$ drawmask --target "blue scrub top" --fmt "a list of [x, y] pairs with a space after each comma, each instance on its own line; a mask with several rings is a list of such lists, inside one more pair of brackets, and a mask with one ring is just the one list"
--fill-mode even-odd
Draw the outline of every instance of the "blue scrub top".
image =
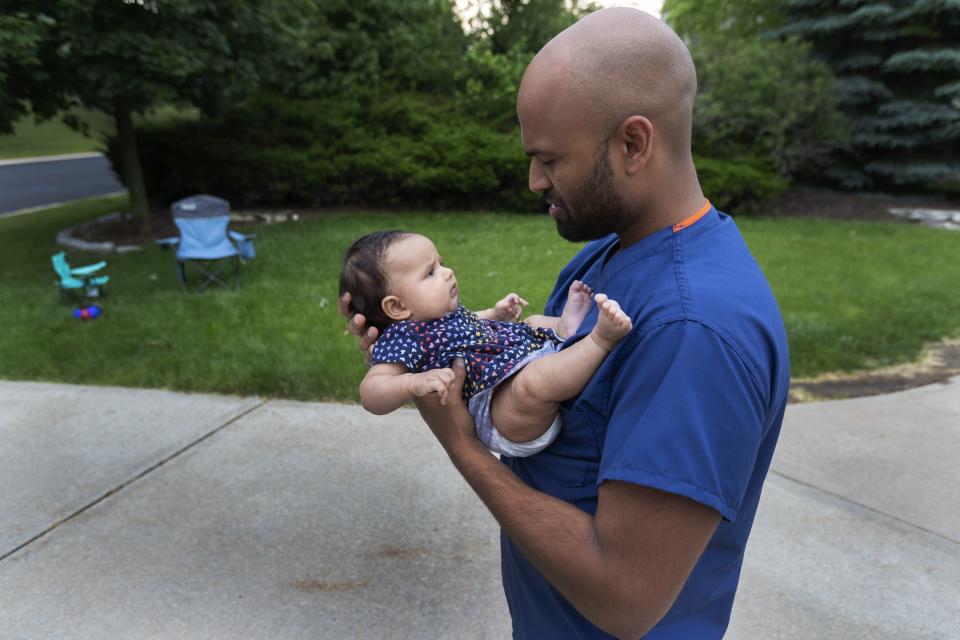
[[[670, 611], [645, 637], [649, 640], [707, 640], [722, 637], [728, 623], [746, 544], [784, 414], [789, 388], [789, 357], [783, 321], [771, 290], [733, 220], [709, 206], [705, 214], [687, 224], [658, 231], [620, 252], [616, 235], [589, 243], [562, 271], [544, 312], [559, 317], [570, 285], [576, 278], [617, 301], [633, 320], [633, 332], [614, 349], [579, 397], [561, 406], [561, 436], [543, 452], [527, 458], [503, 458], [503, 462], [531, 487], [564, 500], [593, 515], [600, 485], [607, 480], [625, 481], [685, 496], [717, 511], [723, 518]], [[515, 638], [611, 638], [587, 621], [539, 573], [503, 535], [502, 540], [502, 572]], [[597, 321], [595, 307], [566, 346], [587, 335]]]

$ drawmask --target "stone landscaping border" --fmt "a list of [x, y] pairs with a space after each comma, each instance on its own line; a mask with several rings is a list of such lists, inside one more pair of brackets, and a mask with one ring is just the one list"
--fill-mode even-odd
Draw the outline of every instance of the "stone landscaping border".
[[[118, 245], [110, 241], [98, 242], [92, 242], [75, 237], [75, 233], [100, 223], [123, 220], [126, 214], [119, 212], [111, 212], [80, 224], [69, 227], [58, 232], [56, 239], [57, 244], [72, 250], [97, 253], [124, 253], [142, 250], [143, 245]], [[270, 212], [255, 212], [251, 213], [240, 211], [231, 213], [231, 222], [249, 223], [262, 222], [268, 224], [273, 224], [290, 221], [298, 221], [301, 216], [290, 211]]]
[[902, 219], [918, 222], [923, 224], [929, 226], [951, 230], [960, 230], [960, 210], [921, 208], [891, 208], [888, 212]]
[[109, 253], [113, 252], [124, 253], [142, 250], [142, 245], [118, 245], [112, 242], [91, 242], [73, 236], [77, 230], [83, 230], [98, 223], [122, 220], [124, 215], [120, 212], [111, 212], [80, 224], [69, 227], [58, 232], [56, 239], [57, 244], [78, 251], [101, 253]]

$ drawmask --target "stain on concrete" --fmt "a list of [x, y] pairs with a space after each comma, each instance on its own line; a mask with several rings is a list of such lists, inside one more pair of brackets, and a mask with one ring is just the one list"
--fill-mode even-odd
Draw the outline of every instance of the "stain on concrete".
[[377, 554], [380, 558], [403, 559], [409, 559], [422, 557], [428, 554], [428, 550], [423, 548], [386, 547], [383, 547]]
[[298, 591], [305, 593], [334, 592], [354, 591], [363, 588], [368, 584], [369, 580], [349, 581], [331, 581], [308, 578], [303, 578], [293, 582], [291, 586]]

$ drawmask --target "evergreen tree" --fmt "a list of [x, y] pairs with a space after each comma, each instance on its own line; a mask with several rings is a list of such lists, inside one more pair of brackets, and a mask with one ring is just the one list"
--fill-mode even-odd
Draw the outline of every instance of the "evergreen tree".
[[960, 176], [960, 25], [960, 0], [785, 0], [786, 22], [776, 33], [782, 35], [799, 35], [813, 43], [815, 51], [827, 61], [837, 75], [837, 95], [853, 122], [849, 155], [841, 165], [824, 171], [826, 175], [847, 188], [934, 188], [957, 183]]

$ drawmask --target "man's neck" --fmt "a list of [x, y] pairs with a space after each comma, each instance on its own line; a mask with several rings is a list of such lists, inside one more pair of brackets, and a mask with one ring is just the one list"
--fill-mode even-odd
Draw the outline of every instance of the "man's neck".
[[697, 184], [695, 189], [691, 189], [689, 193], [682, 196], [668, 195], [663, 202], [653, 202], [636, 216], [636, 223], [629, 228], [619, 233], [619, 249], [624, 249], [641, 240], [645, 237], [662, 229], [672, 227], [695, 213], [702, 208], [706, 200], [700, 188]]

